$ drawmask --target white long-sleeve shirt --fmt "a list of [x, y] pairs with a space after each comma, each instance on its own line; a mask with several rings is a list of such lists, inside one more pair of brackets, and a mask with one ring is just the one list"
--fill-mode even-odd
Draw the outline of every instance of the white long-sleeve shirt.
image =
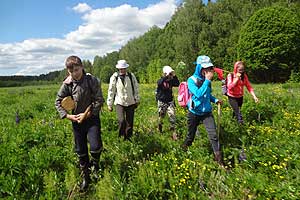
[[132, 90], [131, 81], [128, 72], [127, 72], [125, 77], [124, 84], [123, 83], [120, 77], [118, 77], [118, 72], [116, 72], [110, 77], [110, 81], [108, 90], [107, 105], [110, 106], [119, 104], [120, 105], [125, 106], [129, 106], [137, 103], [140, 101], [139, 92], [139, 88], [137, 80], [133, 73], [131, 73], [133, 86], [134, 90], [134, 95]]

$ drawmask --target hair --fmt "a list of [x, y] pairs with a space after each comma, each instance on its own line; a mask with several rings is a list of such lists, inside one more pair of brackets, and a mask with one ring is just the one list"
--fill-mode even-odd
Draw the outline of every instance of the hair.
[[242, 65], [245, 67], [246, 67], [245, 62], [241, 61], [238, 61], [234, 64], [238, 67]]
[[81, 59], [79, 57], [75, 56], [69, 56], [66, 60], [65, 65], [67, 69], [72, 69], [76, 66], [83, 66], [82, 63]]
[[[246, 67], [245, 62], [241, 61], [238, 61], [235, 63], [236, 69], [241, 66], [243, 66], [245, 68]], [[244, 82], [245, 73], [246, 72], [242, 73], [241, 80], [243, 80]]]

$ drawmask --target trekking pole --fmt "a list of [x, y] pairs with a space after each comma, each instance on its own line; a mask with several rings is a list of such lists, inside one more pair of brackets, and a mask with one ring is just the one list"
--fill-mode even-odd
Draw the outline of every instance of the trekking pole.
[[221, 113], [221, 104], [219, 103], [217, 104], [218, 108], [218, 112], [217, 123], [217, 133], [219, 139], [220, 133], [220, 127]]

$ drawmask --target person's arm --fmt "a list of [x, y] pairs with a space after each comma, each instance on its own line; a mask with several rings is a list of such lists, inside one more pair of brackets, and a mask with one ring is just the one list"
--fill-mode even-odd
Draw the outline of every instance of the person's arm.
[[259, 100], [256, 96], [254, 92], [254, 90], [250, 83], [250, 82], [247, 75], [245, 73], [244, 79], [244, 83], [247, 89], [252, 96], [256, 104], [257, 103], [259, 102]]
[[235, 87], [240, 79], [241, 75], [238, 73], [234, 75], [235, 74], [232, 73], [228, 74], [227, 79], [227, 85], [228, 89], [231, 89]]
[[176, 75], [174, 73], [174, 75], [170, 82], [173, 88], [174, 87], [178, 87], [180, 83]]
[[211, 83], [211, 81], [207, 79], [205, 79], [205, 80], [201, 86], [199, 88], [196, 82], [191, 78], [189, 78], [188, 81], [188, 88], [189, 90], [195, 97], [200, 98], [204, 96], [209, 89], [210, 92], [211, 88], [209, 87]]
[[68, 91], [68, 86], [66, 84], [62, 84], [57, 94], [57, 96], [55, 102], [55, 106], [58, 112], [61, 119], [63, 119], [67, 117], [67, 111], [62, 107], [61, 102], [65, 97], [69, 96]]
[[110, 78], [109, 86], [108, 91], [107, 102], [108, 110], [111, 111], [112, 111], [112, 108], [114, 101], [116, 93], [116, 80], [117, 82], [116, 78], [117, 79], [114, 73]]
[[134, 97], [136, 101], [137, 105], [140, 101], [139, 89], [139, 85], [138, 82], [134, 74], [132, 72], [132, 79], [134, 87], [134, 93], [135, 97]]
[[92, 82], [92, 88], [91, 88], [93, 93], [92, 95], [93, 97], [92, 102], [92, 106], [91, 113], [96, 116], [97, 116], [100, 111], [101, 107], [103, 106], [104, 100], [102, 91], [101, 86], [101, 82], [95, 77], [93, 77]]
[[61, 87], [59, 91], [58, 92], [57, 97], [55, 102], [55, 106], [59, 114], [61, 119], [63, 119], [65, 118], [75, 122], [79, 120], [79, 116], [78, 115], [68, 114], [66, 110], [62, 107], [61, 102], [63, 99], [64, 98], [71, 95], [70, 93], [69, 95], [69, 90], [68, 85], [64, 83]]
[[196, 85], [198, 84], [190, 77], [188, 80], [188, 87], [189, 89], [195, 97], [200, 98], [201, 98], [206, 94], [211, 94], [211, 81], [213, 77], [214, 73], [213, 71], [204, 71], [205, 80], [204, 81], [200, 87]]
[[164, 87], [164, 82], [168, 80], [166, 79], [169, 77], [165, 76], [161, 78], [157, 81], [157, 86], [163, 90], [166, 90], [169, 89]]

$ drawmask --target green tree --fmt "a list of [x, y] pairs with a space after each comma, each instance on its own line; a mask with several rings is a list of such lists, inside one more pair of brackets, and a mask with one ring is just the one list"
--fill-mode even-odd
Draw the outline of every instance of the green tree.
[[101, 67], [100, 76], [99, 75], [101, 82], [105, 83], [109, 83], [110, 78], [112, 74], [116, 71], [114, 67], [113, 69], [111, 66], [106, 65]]
[[292, 69], [293, 69], [300, 64], [300, 21], [298, 15], [288, 8], [280, 6], [274, 6], [266, 8], [257, 11], [242, 28], [239, 40], [238, 49], [238, 56], [249, 64], [251, 72], [255, 75], [255, 80], [261, 82], [282, 82], [288, 80]]
[[88, 60], [83, 60], [82, 63], [85, 70], [85, 71], [93, 74], [93, 68], [92, 63]]

